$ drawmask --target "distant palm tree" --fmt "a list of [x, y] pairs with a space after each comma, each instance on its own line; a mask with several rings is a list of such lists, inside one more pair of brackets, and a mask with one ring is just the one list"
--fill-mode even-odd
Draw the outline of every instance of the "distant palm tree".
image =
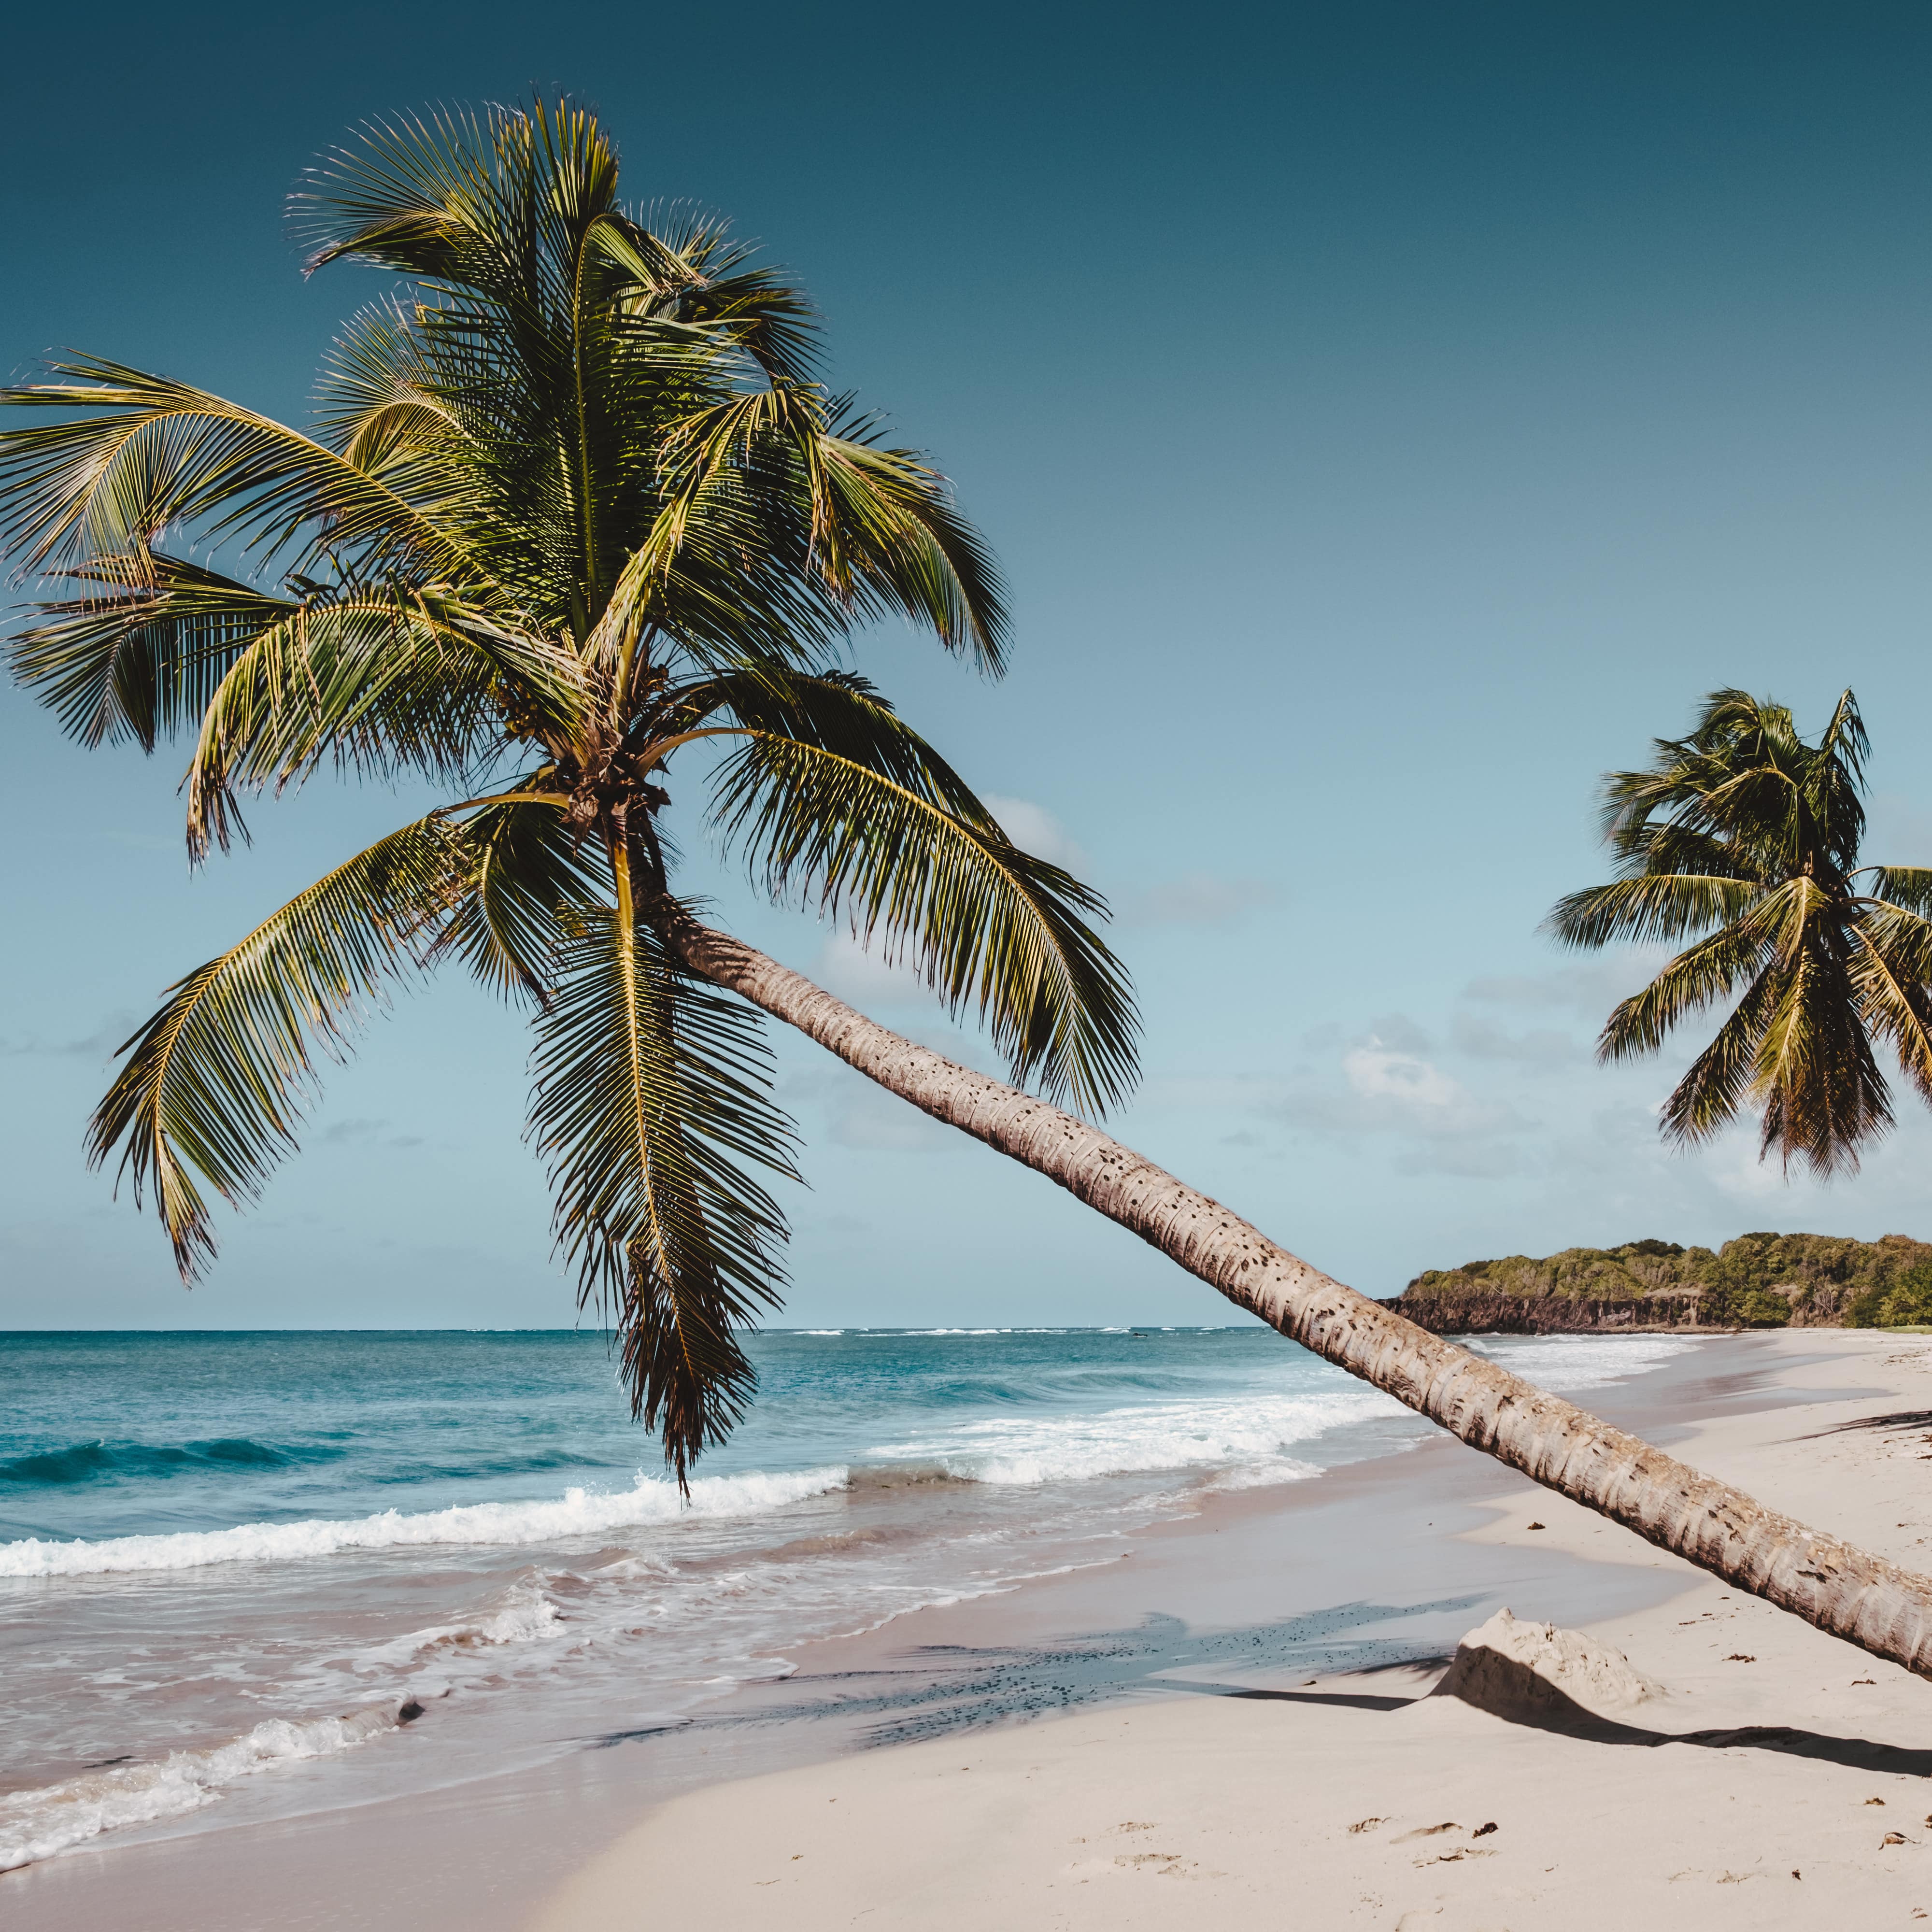
[[[58, 364], [67, 380], [0, 393], [66, 419], [0, 436], [0, 534], [28, 570], [70, 584], [14, 640], [16, 670], [88, 744], [194, 728], [188, 836], [197, 854], [235, 834], [238, 794], [297, 783], [325, 760], [362, 774], [422, 773], [466, 794], [377, 842], [172, 988], [93, 1119], [91, 1146], [152, 1186], [187, 1276], [213, 1252], [196, 1176], [239, 1204], [293, 1144], [318, 1048], [339, 1048], [362, 1004], [412, 968], [452, 958], [536, 1010], [533, 1134], [550, 1165], [560, 1244], [617, 1321], [632, 1397], [678, 1475], [742, 1413], [752, 1380], [736, 1332], [778, 1292], [779, 1210], [742, 1162], [789, 1173], [792, 1128], [772, 1104], [752, 1008], [795, 1028], [891, 1092], [1053, 1180], [1274, 1327], [1514, 1468], [1870, 1652], [1932, 1676], [1932, 1594], [1923, 1578], [1786, 1520], [1332, 1280], [1084, 1120], [893, 1034], [739, 940], [703, 926], [670, 888], [665, 767], [692, 743], [721, 748], [712, 815], [776, 898], [802, 897], [913, 957], [955, 1010], [976, 1007], [1018, 1078], [1097, 1111], [1132, 1079], [1136, 1019], [1124, 976], [1088, 923], [1101, 903], [1065, 872], [1017, 850], [951, 769], [832, 655], [854, 623], [896, 610], [997, 671], [1002, 622], [992, 566], [928, 468], [879, 442], [809, 381], [810, 320], [796, 292], [751, 268], [708, 226], [651, 231], [622, 212], [610, 148], [586, 115], [544, 107], [376, 129], [298, 201], [320, 262], [350, 255], [403, 270], [412, 296], [357, 318], [325, 376], [322, 434], [313, 440], [199, 390], [94, 360]], [[214, 567], [225, 546], [255, 560], [246, 578]]]
[[618, 201], [616, 154], [590, 116], [566, 104], [380, 126], [328, 160], [293, 202], [314, 268], [348, 257], [401, 271], [404, 292], [354, 317], [325, 368], [314, 437], [182, 383], [80, 357], [3, 400], [62, 416], [0, 437], [0, 533], [27, 570], [68, 585], [14, 641], [15, 669], [86, 743], [193, 730], [187, 826], [197, 858], [239, 832], [238, 794], [297, 783], [325, 761], [363, 775], [422, 774], [454, 798], [357, 854], [172, 988], [92, 1120], [90, 1149], [151, 1189], [190, 1280], [214, 1248], [200, 1182], [238, 1205], [292, 1146], [320, 1046], [332, 1048], [387, 979], [448, 958], [536, 1009], [532, 1136], [550, 1167], [560, 1247], [617, 1324], [634, 1402], [680, 1475], [740, 1416], [753, 1379], [736, 1331], [779, 1293], [780, 1210], [752, 1169], [790, 1174], [794, 1130], [771, 1100], [757, 1016], [696, 980], [668, 946], [674, 852], [662, 826], [674, 758], [712, 751], [711, 816], [775, 898], [802, 898], [913, 958], [953, 1009], [976, 1006], [1017, 1077], [1098, 1108], [1131, 1084], [1136, 1020], [1126, 977], [1093, 929], [1102, 902], [1063, 870], [1017, 849], [973, 790], [837, 654], [854, 625], [896, 612], [997, 674], [1005, 623], [995, 569], [934, 472], [813, 380], [814, 322], [804, 298], [696, 218], [647, 228]]
[[1603, 829], [1622, 877], [1560, 900], [1547, 924], [1573, 947], [1700, 938], [1612, 1012], [1598, 1042], [1599, 1058], [1617, 1061], [1654, 1052], [1675, 1026], [1712, 1007], [1732, 1009], [1664, 1106], [1662, 1132], [1681, 1144], [1708, 1141], [1748, 1108], [1762, 1112], [1760, 1155], [1802, 1160], [1821, 1178], [1857, 1168], [1861, 1148], [1890, 1128], [1894, 1113], [1876, 1048], [1888, 1047], [1911, 1087], [1932, 1101], [1932, 868], [1859, 866], [1866, 735], [1852, 693], [1846, 691], [1816, 745], [1800, 737], [1786, 708], [1730, 688], [1710, 695], [1688, 737], [1658, 742], [1648, 769], [1607, 774], [1604, 782]]

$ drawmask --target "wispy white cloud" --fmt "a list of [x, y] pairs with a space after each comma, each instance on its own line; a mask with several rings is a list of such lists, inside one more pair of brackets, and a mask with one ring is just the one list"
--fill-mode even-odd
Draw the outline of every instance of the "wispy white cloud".
[[984, 800], [1010, 839], [1022, 850], [1078, 873], [1087, 868], [1087, 856], [1058, 819], [1045, 808], [1028, 800], [988, 793]]
[[868, 1012], [878, 1008], [934, 1004], [936, 997], [914, 966], [904, 961], [889, 959], [883, 937], [875, 937], [868, 945], [842, 931], [829, 933], [820, 947], [809, 975], [819, 984], [852, 1006]]
[[1402, 1016], [1390, 1014], [1330, 1064], [1342, 1083], [1319, 1079], [1301, 1082], [1267, 1110], [1285, 1124], [1332, 1139], [1382, 1140], [1394, 1144], [1398, 1170], [1485, 1178], [1520, 1171], [1526, 1161], [1519, 1141], [1537, 1124], [1508, 1102], [1474, 1093], [1430, 1057], [1427, 1035]]

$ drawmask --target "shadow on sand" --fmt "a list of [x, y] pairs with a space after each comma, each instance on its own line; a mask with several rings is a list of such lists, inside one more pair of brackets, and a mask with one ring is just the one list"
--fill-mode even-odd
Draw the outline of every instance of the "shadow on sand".
[[[906, 1653], [902, 1666], [791, 1678], [772, 1700], [751, 1708], [604, 1734], [586, 1742], [600, 1749], [676, 1732], [833, 1720], [850, 1725], [861, 1749], [976, 1730], [1010, 1719], [1056, 1713], [1140, 1694], [1204, 1695], [1393, 1713], [1420, 1702], [1417, 1697], [1357, 1691], [1264, 1688], [1181, 1673], [1200, 1669], [1362, 1677], [1447, 1666], [1437, 1623], [1429, 1641], [1352, 1634], [1374, 1624], [1463, 1616], [1486, 1599], [1473, 1595], [1400, 1606], [1359, 1601], [1273, 1623], [1197, 1634], [1178, 1618], [1151, 1615], [1137, 1627], [1036, 1648], [922, 1646]], [[1599, 1717], [1514, 1659], [1484, 1651], [1480, 1671], [1462, 1674], [1468, 1702], [1511, 1723], [1609, 1746], [1762, 1750], [1904, 1776], [1932, 1777], [1932, 1753], [1778, 1725], [1668, 1732]]]
[[[1472, 1594], [1402, 1606], [1356, 1601], [1275, 1622], [1198, 1634], [1176, 1617], [1150, 1615], [1137, 1626], [1037, 1648], [930, 1646], [910, 1650], [895, 1667], [793, 1677], [772, 1700], [748, 1710], [698, 1717], [679, 1730], [834, 1720], [857, 1724], [861, 1746], [885, 1745], [983, 1727], [1008, 1719], [1065, 1711], [1149, 1690], [1215, 1690], [1171, 1675], [1190, 1668], [1318, 1675], [1354, 1673], [1444, 1662], [1439, 1621], [1425, 1637], [1360, 1636], [1353, 1633], [1376, 1624], [1422, 1618], [1464, 1620], [1486, 1597]], [[591, 1742], [604, 1748], [661, 1734], [668, 1726], [607, 1733]]]
[[[1608, 1745], [1652, 1748], [1672, 1744], [1714, 1750], [1750, 1748], [1821, 1760], [1857, 1769], [1916, 1777], [1932, 1776], [1932, 1750], [1905, 1749], [1864, 1738], [1840, 1737], [1785, 1726], [1756, 1726], [1669, 1733], [1605, 1718], [1586, 1708], [1515, 1660], [1490, 1652], [1483, 1653], [1484, 1670], [1477, 1676], [1484, 1694], [1462, 1699], [1511, 1723]], [[1329, 1705], [1384, 1712], [1407, 1708], [1418, 1700], [1178, 1682], [1164, 1688], [1206, 1691], [1236, 1698]]]

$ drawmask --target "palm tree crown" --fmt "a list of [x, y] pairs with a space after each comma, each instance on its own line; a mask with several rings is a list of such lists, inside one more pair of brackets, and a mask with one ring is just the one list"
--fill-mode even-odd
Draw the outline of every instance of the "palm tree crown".
[[1748, 1107], [1762, 1110], [1761, 1155], [1801, 1159], [1822, 1178], [1857, 1168], [1861, 1146], [1888, 1130], [1894, 1115], [1875, 1046], [1889, 1046], [1908, 1082], [1932, 1101], [1932, 869], [1858, 865], [1867, 736], [1853, 694], [1846, 691], [1816, 743], [1803, 740], [1786, 707], [1729, 688], [1711, 694], [1688, 737], [1657, 742], [1649, 767], [1605, 777], [1602, 826], [1620, 877], [1562, 899], [1547, 922], [1558, 938], [1575, 947], [1700, 938], [1610, 1015], [1599, 1041], [1599, 1058], [1618, 1060], [1654, 1052], [1679, 1022], [1714, 1006], [1732, 1010], [1664, 1105], [1662, 1130], [1681, 1144], [1708, 1141]]
[[364, 1004], [395, 975], [452, 960], [534, 1011], [532, 1137], [552, 1175], [559, 1250], [616, 1324], [634, 1403], [679, 1475], [742, 1415], [753, 1378], [735, 1332], [778, 1298], [782, 1216], [757, 1172], [792, 1174], [793, 1128], [772, 1103], [758, 1015], [696, 977], [670, 947], [676, 854], [662, 826], [673, 759], [707, 752], [711, 821], [775, 899], [806, 902], [914, 960], [955, 1011], [975, 1008], [1018, 1078], [1096, 1110], [1131, 1083], [1136, 1019], [1125, 976], [1094, 929], [1103, 904], [1064, 871], [1017, 849], [970, 788], [840, 655], [855, 627], [896, 614], [994, 675], [1003, 665], [1006, 622], [995, 566], [935, 472], [814, 380], [815, 321], [804, 298], [701, 219], [645, 224], [618, 200], [616, 153], [591, 116], [566, 102], [374, 125], [314, 172], [292, 205], [313, 268], [346, 257], [398, 271], [403, 291], [350, 321], [322, 370], [317, 428], [307, 435], [184, 384], [80, 356], [0, 400], [56, 416], [0, 436], [0, 540], [47, 589], [12, 644], [16, 673], [88, 744], [191, 734], [187, 835], [197, 857], [244, 834], [239, 802], [332, 765], [355, 776], [424, 776], [454, 797], [356, 855], [171, 989], [94, 1117], [89, 1148], [152, 1192], [188, 1280], [214, 1250], [204, 1187], [239, 1205], [292, 1146], [321, 1048], [338, 1047]]

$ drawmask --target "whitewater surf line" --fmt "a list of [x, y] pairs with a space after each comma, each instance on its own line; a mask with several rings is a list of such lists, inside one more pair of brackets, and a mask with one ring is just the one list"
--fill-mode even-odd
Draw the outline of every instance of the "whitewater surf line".
[[347, 1550], [443, 1545], [514, 1546], [672, 1520], [686, 1514], [722, 1517], [755, 1515], [844, 1486], [848, 1471], [834, 1467], [784, 1474], [752, 1474], [694, 1480], [688, 1502], [670, 1482], [641, 1476], [630, 1490], [598, 1494], [574, 1487], [554, 1501], [479, 1503], [412, 1514], [391, 1510], [356, 1520], [247, 1523], [229, 1528], [64, 1541], [29, 1538], [0, 1545], [0, 1577], [27, 1578], [178, 1570], [232, 1562], [300, 1560]]

